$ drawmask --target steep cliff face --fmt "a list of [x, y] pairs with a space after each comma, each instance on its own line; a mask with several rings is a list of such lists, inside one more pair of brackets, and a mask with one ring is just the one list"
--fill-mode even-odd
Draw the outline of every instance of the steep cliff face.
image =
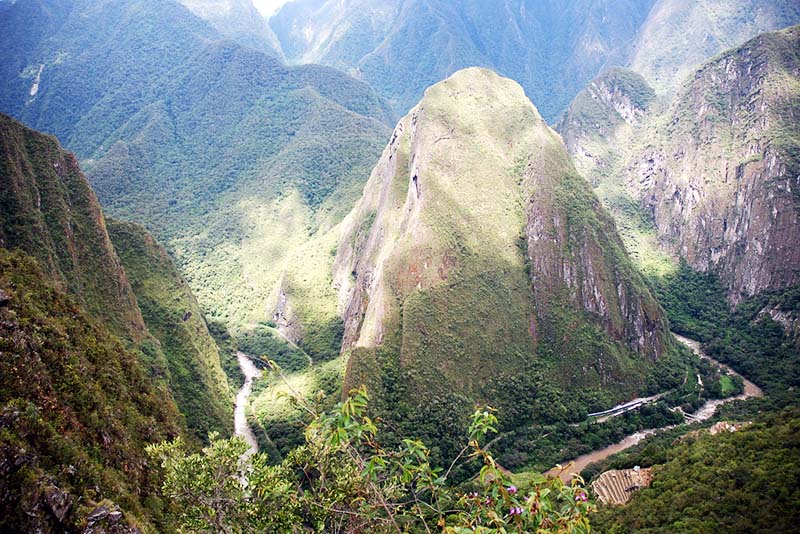
[[188, 428], [203, 440], [212, 430], [227, 434], [232, 432], [232, 394], [222, 367], [220, 351], [211, 335], [201, 310], [188, 285], [179, 274], [166, 252], [142, 226], [108, 219], [109, 233], [129, 277], [148, 330], [159, 342], [165, 356], [167, 380], [180, 410], [185, 415]]
[[625, 172], [626, 183], [652, 215], [662, 246], [674, 254], [683, 256], [695, 269], [716, 271], [729, 288], [729, 299], [734, 303], [766, 289], [779, 289], [800, 283], [800, 250], [795, 246], [800, 240], [800, 131], [797, 126], [800, 115], [800, 26], [785, 31], [763, 35], [715, 59], [696, 72], [656, 128], [651, 139], [631, 161]]
[[[636, 390], [650, 364], [669, 348], [662, 312], [632, 267], [611, 220], [572, 165], [559, 137], [547, 126], [518, 84], [484, 69], [465, 69], [427, 90], [424, 99], [399, 122], [354, 211], [345, 220], [335, 266], [335, 279], [345, 320], [344, 352], [350, 355], [345, 388], [364, 382], [396, 401], [427, 413], [441, 409], [459, 412], [481, 399], [502, 405], [514, 396], [512, 382], [532, 392], [551, 382], [562, 388], [600, 394], [604, 400], [620, 398]], [[524, 424], [524, 418], [538, 417], [534, 408], [512, 424]]]
[[7, 248], [20, 248], [39, 260], [46, 272], [58, 285], [84, 304], [90, 313], [104, 322], [114, 333], [136, 342], [142, 340], [146, 329], [127, 277], [108, 237], [104, 218], [94, 193], [79, 168], [75, 156], [62, 150], [55, 139], [26, 128], [7, 116], [0, 114], [0, 246]]
[[[613, 66], [602, 73], [577, 95], [555, 127], [560, 134], [577, 167], [585, 176], [592, 177], [598, 172], [607, 171], [614, 164], [615, 155], [609, 152], [609, 147], [631, 129], [640, 126], [655, 97], [655, 92], [640, 75], [632, 71]], [[598, 185], [595, 179], [594, 186]]]

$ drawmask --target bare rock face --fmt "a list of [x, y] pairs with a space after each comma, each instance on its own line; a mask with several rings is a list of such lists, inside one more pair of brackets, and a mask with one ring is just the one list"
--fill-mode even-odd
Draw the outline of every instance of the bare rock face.
[[780, 289], [800, 283], [800, 203], [800, 130], [797, 125], [800, 117], [800, 94], [797, 89], [800, 72], [800, 26], [785, 31], [763, 35], [707, 64], [697, 72], [678, 97], [648, 146], [627, 168], [626, 181], [652, 215], [662, 245], [676, 255], [683, 256], [696, 270], [717, 272], [729, 289], [729, 299], [733, 303], [767, 289]]
[[650, 364], [668, 350], [670, 344], [663, 313], [631, 265], [611, 219], [574, 168], [560, 138], [544, 122], [520, 86], [485, 69], [464, 69], [426, 91], [426, 96], [399, 124], [364, 190], [363, 198], [344, 222], [334, 271], [345, 327], [343, 352], [350, 354], [345, 389], [365, 383], [382, 392], [381, 367], [399, 366], [412, 404], [442, 404], [447, 396], [457, 396], [464, 405], [480, 399], [495, 400], [504, 394], [490, 391], [487, 382], [540, 370], [566, 388], [603, 388], [613, 396], [624, 396], [637, 388]]
[[606, 208], [613, 214], [627, 246], [642, 268], [656, 273], [682, 256], [695, 270], [715, 272], [727, 287], [731, 304], [763, 291], [784, 289], [800, 283], [800, 250], [795, 246], [800, 236], [800, 130], [797, 125], [800, 107], [798, 47], [800, 28], [794, 27], [783, 31], [763, 35], [714, 59], [695, 72], [663, 113], [647, 105], [653, 93], [639, 75], [616, 68], [603, 74], [578, 95], [557, 126], [579, 170], [592, 183]]

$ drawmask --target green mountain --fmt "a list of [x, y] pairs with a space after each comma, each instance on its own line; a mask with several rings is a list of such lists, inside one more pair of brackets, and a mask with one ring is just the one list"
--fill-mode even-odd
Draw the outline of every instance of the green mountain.
[[450, 437], [461, 435], [463, 419], [477, 401], [497, 406], [508, 431], [536, 422], [581, 419], [581, 410], [605, 407], [634, 396], [644, 385], [654, 363], [671, 352], [671, 339], [662, 312], [626, 254], [612, 220], [572, 164], [560, 138], [545, 123], [519, 85], [486, 69], [467, 69], [428, 89], [419, 104], [399, 122], [355, 209], [344, 221], [334, 274], [344, 313], [344, 354], [348, 356], [344, 390], [364, 382], [382, 402], [381, 416], [404, 423], [447, 449]]
[[62, 290], [70, 293], [95, 317], [116, 334], [133, 342], [140, 342], [145, 336], [146, 328], [128, 279], [108, 237], [104, 218], [94, 193], [82, 173], [74, 156], [62, 150], [56, 139], [31, 131], [6, 115], [0, 115], [0, 175], [2, 182], [0, 194], [0, 245], [7, 249], [19, 248], [36, 258], [46, 274]]
[[[330, 238], [325, 238], [355, 199], [389, 131], [376, 117], [386, 118], [384, 109], [366, 86], [325, 67], [287, 68], [263, 54], [226, 42], [210, 45], [191, 61], [175, 69], [159, 93], [160, 99], [136, 114], [106, 141], [108, 149], [90, 162], [89, 175], [103, 204], [116, 216], [143, 222], [164, 240], [202, 304], [215, 317], [238, 326], [279, 319], [282, 293], [292, 290], [292, 272], [300, 269], [303, 279], [295, 282], [325, 289], [330, 286]], [[302, 313], [303, 303], [295, 303], [303, 326], [283, 331], [296, 342], [313, 335], [318, 314]], [[303, 250], [316, 250], [323, 246], [327, 264], [318, 270], [306, 267]], [[335, 295], [329, 291], [333, 309], [335, 315]], [[322, 348], [310, 347], [311, 352], [325, 352]], [[310, 306], [318, 299], [312, 295]]]
[[685, 0], [636, 0], [612, 3], [593, 0], [552, 1], [532, 0], [507, 0], [492, 2], [473, 0], [400, 1], [396, 0], [292, 0], [269, 20], [288, 61], [298, 63], [322, 63], [342, 69], [371, 83], [400, 113], [414, 105], [428, 86], [467, 66], [486, 66], [520, 83], [548, 121], [553, 123], [580, 89], [607, 66], [626, 66], [644, 76], [660, 93], [673, 90], [705, 60], [764, 31], [776, 30], [800, 22], [800, 9], [793, 0], [714, 0], [702, 3]]
[[169, 387], [181, 412], [185, 415], [188, 428], [204, 439], [210, 431], [231, 432], [233, 407], [231, 391], [221, 365], [223, 355], [211, 335], [201, 310], [187, 283], [181, 277], [166, 252], [144, 228], [134, 224], [107, 219], [109, 234], [129, 279], [149, 332], [158, 340], [165, 357]]
[[538, 0], [504, 0], [497, 2], [474, 0], [345, 0], [295, 0], [282, 7], [269, 21], [289, 62], [322, 63], [348, 71], [367, 81], [389, 100], [398, 113], [410, 109], [421, 97], [424, 89], [460, 69], [476, 65], [488, 67], [519, 82], [549, 121], [554, 120], [583, 85], [590, 80], [616, 51], [632, 40], [653, 4], [654, 0], [629, 0], [611, 3], [596, 0], [546, 1]]
[[[0, 529], [5, 531], [64, 532], [86, 527], [122, 529], [127, 523], [148, 527], [162, 505], [148, 498], [153, 489], [144, 448], [149, 443], [186, 434], [186, 425], [159, 370], [166, 369], [158, 340], [148, 330], [127, 275], [111, 243], [100, 207], [72, 155], [62, 151], [55, 139], [30, 130], [0, 114], [0, 335], [0, 470]], [[227, 429], [229, 416], [213, 425]], [[125, 512], [117, 515], [116, 504]]]
[[270, 27], [254, 6], [252, 0], [179, 0], [181, 4], [188, 8], [196, 15], [212, 24], [224, 38], [233, 40], [243, 45], [251, 47], [277, 57], [281, 57], [280, 46]]
[[[138, 238], [149, 243], [149, 248], [142, 247], [138, 252], [151, 254], [131, 259], [128, 248], [137, 245], [136, 233], [122, 233], [117, 244], [126, 262], [122, 262], [109, 236], [105, 219], [95, 196], [72, 154], [65, 152], [55, 139], [26, 128], [9, 117], [0, 114], [0, 134], [2, 181], [0, 231], [0, 242], [4, 248], [21, 250], [37, 259], [45, 274], [62, 290], [83, 305], [88, 314], [127, 344], [130, 350], [137, 353], [155, 381], [169, 386], [192, 432], [203, 440], [211, 430], [227, 433], [231, 430], [231, 394], [223, 374], [215, 345], [205, 328], [204, 319], [190, 292], [157, 245], [140, 234]], [[179, 332], [174, 314], [179, 307], [181, 318], [189, 311], [196, 318]], [[200, 375], [189, 379], [189, 370]], [[179, 291], [179, 298], [166, 290]], [[166, 310], [175, 312], [171, 318]], [[196, 390], [191, 395], [186, 388]]]
[[632, 44], [626, 50], [623, 64], [642, 75], [660, 93], [674, 94], [686, 79], [706, 60], [726, 50], [738, 46], [761, 33], [781, 29], [800, 22], [800, 5], [792, 0], [714, 0], [699, 2], [687, 0], [657, 0], [646, 20], [641, 26]]

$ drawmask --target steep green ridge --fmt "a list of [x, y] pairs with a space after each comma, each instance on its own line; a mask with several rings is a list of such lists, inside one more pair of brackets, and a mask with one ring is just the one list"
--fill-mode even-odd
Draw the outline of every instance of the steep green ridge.
[[[121, 261], [109, 236], [106, 221], [92, 190], [72, 154], [63, 150], [55, 138], [29, 129], [5, 115], [0, 115], [0, 206], [0, 244], [6, 249], [21, 249], [37, 259], [50, 279], [84, 306], [88, 314], [120, 338], [142, 361], [154, 382], [169, 385], [196, 436], [205, 440], [209, 430], [230, 431], [232, 409], [231, 394], [220, 368], [219, 354], [205, 327], [205, 320], [187, 286], [183, 283], [166, 255], [152, 239], [121, 223], [113, 224], [119, 233], [118, 247], [127, 260]], [[186, 324], [171, 322], [167, 309], [179, 314], [178, 321], [189, 311], [194, 319]], [[187, 378], [186, 374], [199, 373], [205, 379]]]
[[[293, 342], [306, 341], [305, 349], [316, 358], [328, 359], [338, 354], [336, 298], [330, 287], [330, 267], [335, 240], [332, 229], [349, 210], [388, 136], [392, 118], [387, 106], [369, 86], [326, 66], [287, 67], [278, 60], [252, 48], [222, 40], [218, 31], [173, 0], [110, 0], [99, 5], [82, 0], [66, 0], [58, 18], [23, 1], [6, 8], [7, 32], [0, 41], [20, 53], [2, 74], [0, 107], [30, 124], [56, 134], [68, 148], [76, 151], [104, 207], [114, 216], [143, 224], [164, 244], [206, 311], [238, 331], [272, 319]], [[43, 24], [42, 35], [27, 36], [25, 26]], [[29, 94], [40, 65], [44, 65], [35, 96]], [[281, 293], [288, 295], [290, 310], [283, 310]]]
[[104, 218], [93, 192], [80, 170], [74, 156], [63, 151], [56, 139], [28, 129], [7, 116], [0, 114], [0, 247], [19, 248], [34, 256], [40, 263], [48, 276], [82, 303], [92, 315], [109, 327], [113, 333], [139, 343], [145, 335], [145, 326], [127, 277], [107, 235]]
[[210, 333], [204, 317], [187, 283], [181, 278], [166, 252], [144, 228], [134, 224], [107, 219], [108, 231], [128, 276], [149, 332], [159, 341], [165, 356], [168, 368], [167, 380], [180, 410], [185, 415], [188, 428], [202, 438], [213, 430], [226, 435], [233, 431], [232, 411], [233, 407], [231, 390], [221, 364], [220, 351]]
[[345, 312], [344, 353], [349, 355], [344, 389], [365, 383], [383, 403], [381, 415], [407, 424], [419, 434], [435, 438], [445, 450], [462, 429], [463, 417], [475, 402], [486, 401], [499, 408], [511, 430], [536, 421], [579, 418], [582, 409], [605, 406], [632, 396], [642, 387], [654, 361], [671, 351], [672, 344], [662, 312], [627, 257], [610, 218], [573, 167], [560, 139], [543, 121], [518, 84], [484, 69], [467, 69], [428, 89], [422, 101], [399, 123], [356, 208], [345, 221], [336, 262], [336, 282]]
[[793, 0], [706, 0], [699, 2], [688, 0], [658, 0], [654, 5], [648, 17], [639, 30], [632, 44], [627, 50], [628, 55], [625, 65], [642, 75], [659, 93], [674, 94], [689, 76], [706, 60], [726, 50], [737, 46], [763, 32], [778, 30], [800, 22], [800, 5]]
[[398, 114], [407, 111], [420, 99], [425, 88], [463, 68], [477, 65], [488, 67], [519, 82], [549, 121], [554, 120], [583, 85], [595, 75], [616, 50], [627, 45], [649, 13], [654, 0], [626, 0], [612, 3], [594, 0], [506, 0], [491, 2], [480, 0], [326, 0], [296, 0], [286, 5], [269, 20], [288, 60], [294, 62], [327, 64], [355, 74], [368, 82], [389, 99]]
[[760, 421], [733, 433], [723, 432], [713, 436], [706, 433], [684, 439], [669, 450], [668, 462], [656, 468], [651, 486], [636, 492], [629, 504], [619, 507], [606, 507], [592, 517], [592, 527], [599, 532], [631, 532], [654, 533], [689, 532], [795, 532], [799, 514], [800, 494], [796, 482], [800, 476], [800, 465], [797, 460], [800, 449], [800, 411], [793, 409], [762, 417]]
[[[158, 515], [159, 502], [148, 499], [150, 485], [144, 445], [182, 434], [183, 422], [167, 389], [153, 382], [136, 353], [130, 351], [106, 327], [84, 312], [82, 306], [66, 295], [40, 267], [41, 263], [20, 251], [0, 250], [0, 443], [0, 530], [11, 532], [67, 532], [86, 527], [86, 516], [107, 499], [121, 506], [125, 513], [117, 528], [129, 521], [147, 528], [148, 518]], [[111, 526], [101, 520], [95, 527]]]

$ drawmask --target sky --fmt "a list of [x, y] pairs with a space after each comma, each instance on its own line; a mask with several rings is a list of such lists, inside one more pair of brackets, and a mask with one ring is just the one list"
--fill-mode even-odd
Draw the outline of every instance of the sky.
[[275, 13], [281, 6], [290, 0], [252, 0], [255, 6], [263, 16], [268, 17]]

